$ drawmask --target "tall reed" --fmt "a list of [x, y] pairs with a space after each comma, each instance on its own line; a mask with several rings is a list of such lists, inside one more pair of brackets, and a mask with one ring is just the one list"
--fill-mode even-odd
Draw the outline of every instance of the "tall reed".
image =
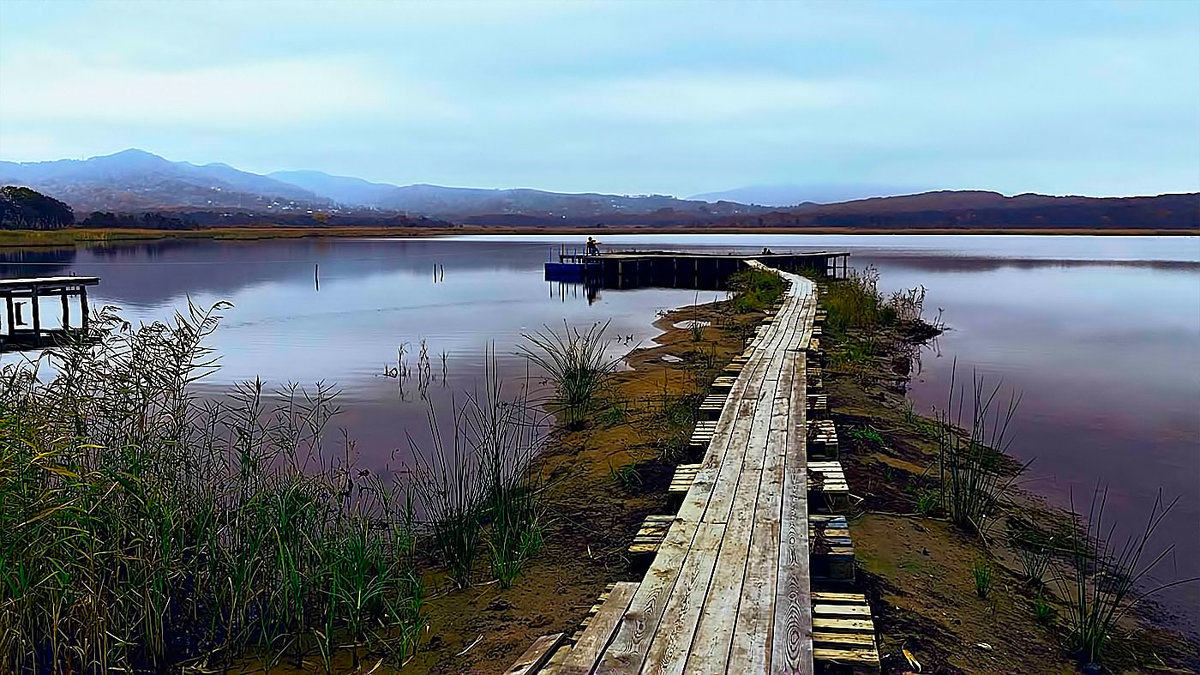
[[[97, 673], [171, 670], [184, 661], [216, 670], [249, 655], [270, 665], [289, 657], [299, 662], [316, 652], [328, 668], [337, 644], [407, 658], [423, 623], [423, 596], [412, 550], [416, 524], [380, 507], [344, 451], [340, 456], [324, 448], [325, 426], [337, 411], [332, 388], [266, 390], [261, 381], [246, 383], [221, 400], [199, 399], [193, 385], [217, 365], [205, 343], [225, 305], [204, 309], [192, 306], [169, 321], [132, 328], [108, 308], [96, 314], [89, 337], [47, 351], [40, 360], [0, 368], [0, 647], [0, 673]], [[407, 488], [389, 482], [390, 500]]]
[[410, 440], [416, 465], [414, 484], [433, 535], [434, 543], [447, 566], [451, 578], [460, 588], [470, 585], [481, 546], [487, 544], [493, 576], [506, 588], [519, 576], [526, 561], [540, 549], [542, 538], [538, 475], [531, 471], [531, 462], [541, 447], [545, 424], [528, 400], [528, 378], [517, 396], [506, 397], [492, 348], [486, 352], [483, 388], [467, 396], [466, 404], [454, 407], [453, 435], [449, 444], [443, 441], [432, 407], [429, 420], [434, 444], [427, 452]]
[[[1141, 592], [1137, 588], [1159, 564], [1173, 552], [1175, 544], [1171, 543], [1154, 556], [1149, 550], [1156, 531], [1177, 503], [1177, 498], [1165, 504], [1160, 490], [1143, 527], [1120, 544], [1113, 542], [1117, 523], [1105, 524], [1105, 510], [1109, 490], [1097, 487], [1093, 492], [1088, 514], [1074, 523], [1068, 549], [1070, 558], [1067, 573], [1059, 578], [1059, 591], [1066, 601], [1068, 626], [1073, 651], [1088, 670], [1098, 670], [1096, 665], [1102, 661], [1104, 647], [1116, 630], [1123, 616], [1148, 596], [1185, 583], [1194, 583], [1198, 579], [1190, 578], [1152, 586]], [[1073, 495], [1071, 505], [1074, 512]]]
[[554, 409], [563, 415], [567, 426], [577, 428], [585, 422], [597, 398], [617, 366], [620, 359], [608, 356], [604, 336], [610, 322], [594, 324], [583, 332], [564, 323], [564, 331], [559, 333], [549, 328], [524, 336], [529, 344], [521, 345], [521, 353], [546, 372], [555, 388]]
[[483, 480], [484, 512], [490, 523], [488, 542], [492, 572], [502, 587], [509, 587], [523, 570], [525, 562], [541, 549], [543, 538], [541, 524], [540, 475], [532, 470], [533, 459], [541, 449], [546, 422], [529, 403], [528, 377], [517, 396], [506, 397], [493, 352], [485, 356], [484, 388], [470, 397], [466, 418]]
[[973, 374], [968, 416], [964, 417], [967, 396], [963, 387], [956, 388], [956, 362], [952, 369], [946, 410], [936, 412], [938, 423], [938, 468], [943, 510], [957, 526], [970, 532], [982, 532], [1019, 475], [1028, 467], [1028, 463], [1016, 469], [1004, 466], [1004, 453], [1011, 441], [1008, 434], [1010, 424], [1020, 403], [1020, 393], [1011, 392], [1006, 405], [999, 408], [996, 399], [1001, 387], [1001, 382], [989, 389], [985, 378]]

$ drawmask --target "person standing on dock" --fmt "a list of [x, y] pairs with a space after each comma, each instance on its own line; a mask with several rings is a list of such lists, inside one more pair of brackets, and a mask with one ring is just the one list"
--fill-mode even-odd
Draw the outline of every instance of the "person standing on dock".
[[587, 242], [586, 252], [588, 256], [596, 255], [600, 254], [599, 246], [599, 242], [592, 237], [589, 236]]

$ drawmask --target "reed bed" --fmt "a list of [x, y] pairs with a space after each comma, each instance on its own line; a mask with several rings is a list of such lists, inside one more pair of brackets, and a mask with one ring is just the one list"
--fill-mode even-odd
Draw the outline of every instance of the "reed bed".
[[922, 319], [925, 288], [919, 287], [893, 292], [886, 298], [878, 288], [880, 273], [872, 265], [860, 270], [852, 270], [848, 278], [829, 281], [822, 295], [822, 302], [828, 313], [826, 324], [828, 329], [841, 335], [852, 329], [871, 331], [883, 326], [917, 323]]
[[[193, 385], [218, 365], [205, 343], [226, 305], [205, 309], [192, 306], [169, 321], [133, 328], [108, 308], [96, 314], [89, 338], [50, 349], [37, 361], [5, 366], [0, 376], [0, 673], [63, 673], [160, 672], [185, 667], [219, 671], [249, 656], [269, 667], [285, 661], [303, 669], [329, 671], [337, 650], [349, 650], [356, 668], [367, 654], [400, 665], [413, 655], [428, 622], [421, 546], [430, 543], [443, 552], [450, 537], [490, 542], [509, 582], [512, 560], [524, 560], [540, 541], [536, 490], [525, 469], [540, 440], [540, 426], [526, 426], [528, 408], [523, 399], [503, 403], [492, 367], [488, 394], [469, 397], [472, 406], [456, 411], [454, 442], [440, 448], [441, 479], [477, 486], [463, 506], [439, 511], [438, 471], [417, 473], [413, 481], [399, 481], [354, 469], [352, 441], [325, 446], [326, 427], [337, 412], [336, 391], [324, 385], [267, 390], [261, 381], [247, 382], [219, 400], [199, 398]], [[446, 560], [451, 571], [471, 568], [471, 560]], [[456, 532], [453, 519], [466, 519]]]

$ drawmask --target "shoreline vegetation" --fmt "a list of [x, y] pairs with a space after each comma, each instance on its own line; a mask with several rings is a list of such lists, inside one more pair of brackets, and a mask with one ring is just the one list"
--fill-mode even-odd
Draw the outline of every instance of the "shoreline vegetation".
[[[131, 331], [114, 316], [96, 318], [100, 348], [69, 344], [54, 354], [59, 376], [43, 386], [11, 368], [0, 377], [0, 621], [0, 669], [15, 672], [178, 672], [183, 666], [231, 673], [503, 671], [538, 635], [575, 629], [605, 585], [629, 573], [628, 545], [646, 515], [664, 510], [672, 471], [684, 451], [707, 387], [749, 337], [783, 287], [778, 276], [750, 271], [733, 278], [730, 298], [664, 312], [655, 344], [633, 350], [620, 371], [597, 350], [604, 328], [544, 328], [525, 348], [546, 363], [552, 398], [532, 402], [529, 384], [514, 395], [502, 386], [490, 356], [484, 359], [482, 385], [461, 407], [430, 413], [451, 416], [453, 433], [414, 451], [409, 482], [358, 472], [349, 459], [352, 440], [323, 447], [321, 433], [335, 416], [336, 398], [328, 387], [272, 393], [256, 381], [238, 389], [231, 402], [220, 406], [191, 397], [187, 386], [213, 366], [204, 342], [222, 308], [192, 309], [172, 322]], [[846, 281], [820, 280], [827, 319], [825, 384], [849, 484], [860, 500], [850, 521], [859, 579], [872, 601], [885, 673], [1078, 672], [1078, 666], [1099, 663], [1111, 672], [1183, 672], [1200, 661], [1200, 650], [1123, 608], [1108, 601], [1129, 580], [1070, 514], [1046, 506], [1013, 486], [1022, 467], [1003, 454], [1004, 438], [975, 434], [979, 421], [1014, 414], [1014, 399], [975, 380], [965, 390], [965, 418], [935, 419], [916, 413], [903, 395], [922, 345], [943, 329], [922, 319], [920, 289], [883, 298], [871, 269]], [[1098, 653], [1079, 654], [1081, 626], [1101, 628]]]
[[357, 226], [307, 227], [262, 225], [258, 226], [219, 227], [195, 229], [71, 228], [52, 230], [0, 230], [0, 247], [27, 248], [179, 239], [196, 240], [250, 240], [304, 238], [413, 237], [483, 235], [603, 235], [650, 234], [711, 234], [874, 235], [889, 234], [922, 235], [1151, 236], [1200, 236], [1200, 229], [1129, 229], [1043, 227], [979, 228], [899, 227], [895, 228], [802, 226], [798, 227], [700, 227], [679, 225], [527, 227], [466, 225], [439, 227], [361, 227]]
[[[910, 372], [920, 366], [922, 346], [944, 330], [940, 315], [931, 326], [917, 314], [889, 316], [905, 293], [886, 301], [876, 288], [878, 275], [870, 268], [844, 281], [822, 282], [821, 299], [829, 314], [823, 344], [826, 348], [825, 382], [831, 416], [838, 430], [846, 478], [859, 501], [849, 521], [859, 575], [868, 592], [879, 633], [883, 672], [1006, 673], [1189, 673], [1200, 664], [1200, 645], [1154, 622], [1154, 605], [1141, 602], [1188, 579], [1143, 589], [1141, 582], [1173, 549], [1147, 543], [1172, 504], [1161, 499], [1153, 506], [1143, 529], [1135, 522], [1132, 537], [1115, 536], [1102, 512], [1106, 491], [1100, 484], [1093, 495], [1081, 495], [1086, 512], [1078, 514], [1052, 506], [1018, 485], [1026, 466], [1006, 454], [1009, 421], [1019, 413], [1020, 394], [972, 375], [951, 386], [945, 406], [928, 416], [917, 412], [906, 395]], [[908, 294], [918, 307], [924, 294], [916, 288]]]

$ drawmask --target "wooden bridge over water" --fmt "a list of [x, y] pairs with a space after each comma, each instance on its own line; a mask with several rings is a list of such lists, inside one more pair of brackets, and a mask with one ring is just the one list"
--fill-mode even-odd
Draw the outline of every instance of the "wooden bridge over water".
[[[5, 310], [0, 317], [0, 352], [37, 348], [57, 344], [73, 333], [87, 333], [89, 318], [87, 288], [99, 283], [98, 277], [82, 276], [59, 276], [30, 278], [0, 279], [0, 298], [4, 298]], [[57, 320], [48, 320], [47, 311], [59, 313]], [[49, 301], [51, 308], [43, 307], [44, 301]], [[78, 319], [73, 327], [73, 315]]]
[[[864, 595], [852, 592], [853, 552], [844, 514], [850, 495], [837, 458], [836, 432], [824, 417], [826, 397], [821, 393], [820, 340], [822, 318], [813, 281], [777, 269], [791, 284], [782, 303], [714, 387], [700, 412], [711, 411], [717, 419], [698, 424], [692, 441], [701, 455], [700, 463], [680, 466], [670, 489], [681, 498], [678, 513], [648, 517], [629, 551], [652, 557], [642, 580], [612, 584], [574, 635], [544, 635], [509, 669], [509, 675], [550, 673], [554, 675], [704, 673], [737, 673], [805, 675], [847, 668], [855, 672], [878, 672], [879, 662], [870, 610]], [[770, 269], [756, 259], [748, 264]]]

